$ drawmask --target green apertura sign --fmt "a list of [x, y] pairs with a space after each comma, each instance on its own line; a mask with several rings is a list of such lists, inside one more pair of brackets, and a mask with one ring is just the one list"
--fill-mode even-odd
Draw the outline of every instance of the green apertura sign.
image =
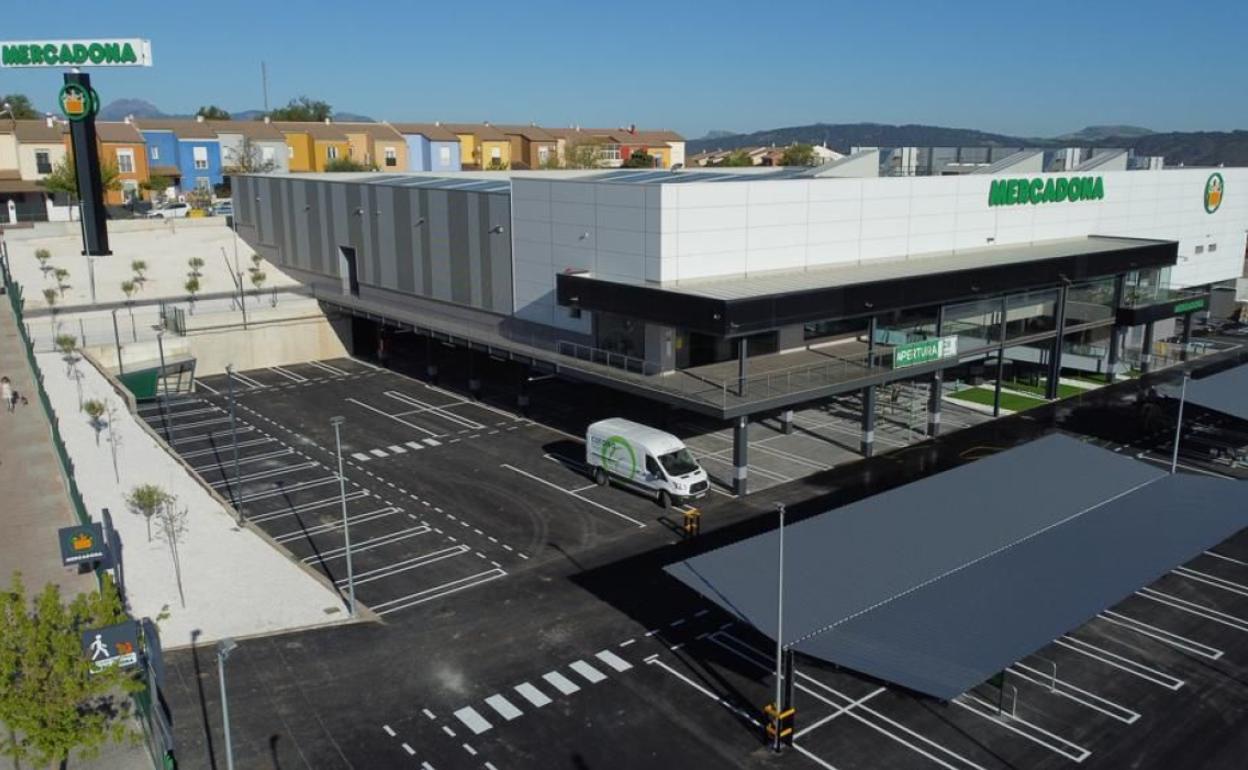
[[82, 40], [11, 41], [0, 43], [0, 67], [71, 67], [94, 66], [152, 66], [151, 42], [143, 39], [86, 39]]
[[1023, 204], [1035, 204], [1067, 201], [1100, 200], [1104, 198], [1104, 185], [1102, 176], [1085, 176], [1081, 177], [1039, 177], [1029, 178], [1002, 179], [991, 181], [988, 203], [989, 207]]
[[1197, 299], [1189, 300], [1175, 304], [1172, 308], [1172, 312], [1177, 315], [1191, 312], [1200, 311], [1206, 309], [1207, 303], [1207, 299], [1202, 297]]

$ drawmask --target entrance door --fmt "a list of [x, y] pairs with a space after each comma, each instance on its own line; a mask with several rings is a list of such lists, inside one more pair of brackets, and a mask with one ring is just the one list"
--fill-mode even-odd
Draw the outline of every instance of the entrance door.
[[359, 297], [359, 288], [356, 253], [353, 247], [339, 246], [339, 269], [343, 294], [355, 297]]

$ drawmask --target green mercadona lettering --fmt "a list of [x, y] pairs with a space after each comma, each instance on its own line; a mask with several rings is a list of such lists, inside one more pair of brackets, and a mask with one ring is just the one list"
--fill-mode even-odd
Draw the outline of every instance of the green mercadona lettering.
[[1104, 185], [1102, 176], [1002, 179], [992, 181], [989, 194], [988, 206], [1047, 203], [1064, 201], [1099, 200], [1104, 199]]
[[0, 57], [5, 65], [59, 65], [108, 64], [138, 64], [138, 57], [132, 45], [127, 42], [91, 42], [93, 43], [33, 44], [20, 44], [4, 45]]

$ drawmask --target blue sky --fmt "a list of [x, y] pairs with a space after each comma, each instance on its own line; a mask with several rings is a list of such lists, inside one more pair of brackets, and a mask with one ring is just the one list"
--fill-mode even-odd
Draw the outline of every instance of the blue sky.
[[[351, 0], [163, 2], [10, 2], [5, 7], [2, 37], [8, 40], [114, 36], [152, 39], [155, 68], [92, 70], [100, 98], [142, 97], [168, 112], [190, 112], [205, 102], [236, 110], [261, 108], [260, 60], [268, 61], [271, 105], [305, 93], [339, 109], [391, 120], [490, 121], [672, 128], [693, 139], [712, 129], [744, 131], [817, 122], [925, 123], [1025, 135], [1055, 135], [1093, 124], [1128, 123], [1160, 130], [1226, 130], [1248, 127], [1248, 2], [1237, 0], [986, 2], [903, 2], [848, 3], [789, 0], [782, 3], [635, 1], [623, 3]], [[0, 69], [0, 93], [27, 92], [40, 109], [51, 110], [60, 81], [58, 72]]]

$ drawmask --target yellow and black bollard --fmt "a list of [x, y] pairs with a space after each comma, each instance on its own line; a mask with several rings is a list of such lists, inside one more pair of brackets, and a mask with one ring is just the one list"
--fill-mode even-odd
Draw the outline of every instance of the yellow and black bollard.
[[701, 513], [699, 509], [690, 507], [683, 512], [683, 530], [686, 537], [693, 537], [700, 534], [700, 527]]
[[774, 704], [769, 703], [763, 708], [767, 719], [765, 728], [768, 741], [778, 748], [779, 744], [792, 745], [796, 709], [792, 707], [779, 711]]

